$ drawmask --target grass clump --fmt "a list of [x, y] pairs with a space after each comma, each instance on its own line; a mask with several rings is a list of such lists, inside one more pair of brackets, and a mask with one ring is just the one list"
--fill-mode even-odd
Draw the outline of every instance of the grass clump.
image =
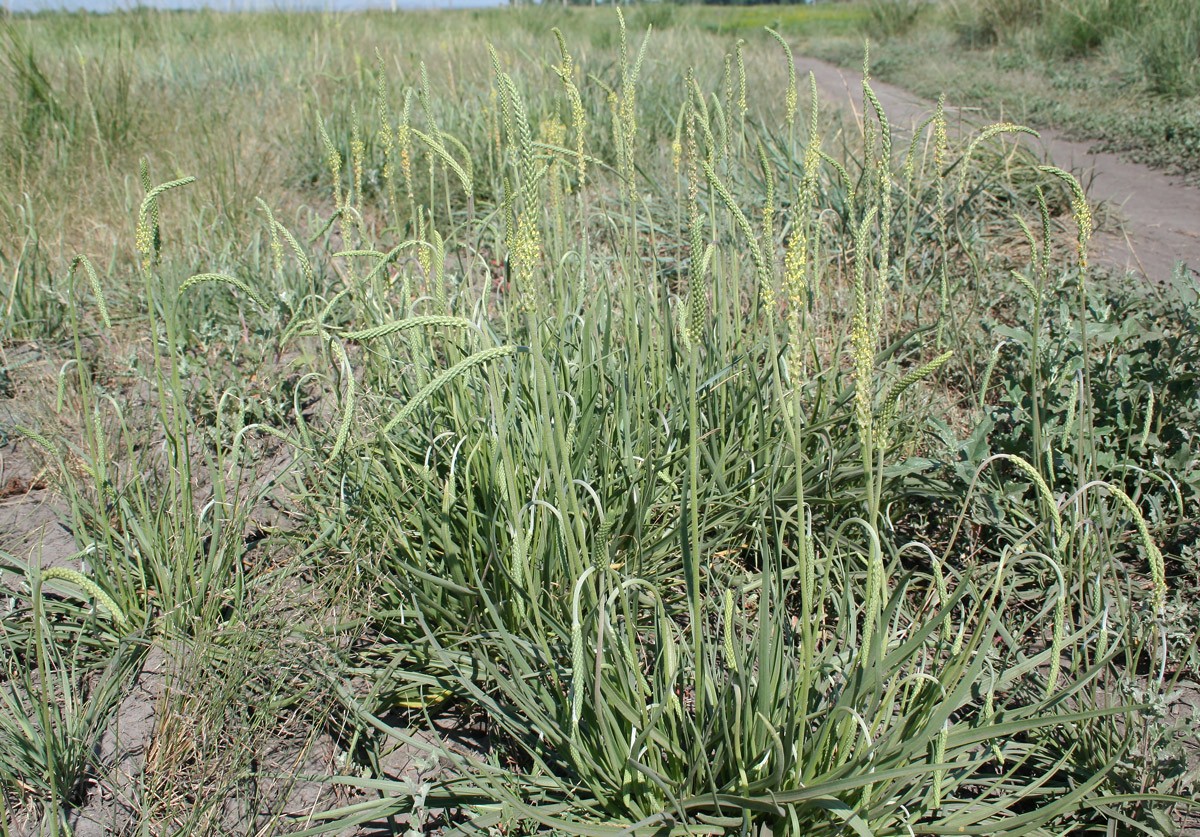
[[[1003, 123], [973, 138], [952, 136], [941, 108], [917, 131], [900, 131], [864, 80], [861, 124], [825, 112], [795, 73], [786, 30], [723, 39], [677, 9], [644, 34], [617, 12], [555, 9], [539, 39], [498, 11], [410, 19], [426, 35], [453, 21], [443, 54], [393, 57], [381, 39], [387, 16], [129, 17], [166, 42], [213, 27], [260, 66], [298, 70], [317, 55], [337, 66], [308, 76], [299, 116], [278, 103], [277, 138], [301, 138], [288, 155], [265, 151], [261, 125], [234, 152], [285, 183], [276, 194], [239, 198], [198, 166], [155, 179], [156, 159], [140, 166], [113, 258], [64, 259], [48, 275], [69, 303], [41, 401], [22, 388], [12, 432], [52, 484], [76, 551], [49, 571], [37, 555], [6, 557], [4, 733], [23, 744], [2, 761], [0, 793], [15, 816], [66, 831], [109, 767], [84, 756], [157, 652], [170, 660], [155, 706], [156, 734], [116, 826], [158, 833], [338, 833], [360, 825], [466, 834], [488, 829], [592, 835], [683, 833], [1105, 832], [1132, 821], [1166, 834], [1191, 779], [1156, 756], [1179, 749], [1183, 733], [1156, 716], [1195, 652], [1166, 621], [1187, 599], [1182, 532], [1196, 521], [1195, 460], [1186, 446], [1188, 389], [1163, 387], [1194, 351], [1184, 334], [1192, 300], [1138, 303], [1176, 353], [1157, 360], [1114, 333], [1098, 301], [1118, 291], [1088, 267], [1089, 208], [1076, 181], [1011, 151]], [[163, 76], [185, 88], [234, 69], [182, 50]], [[378, 61], [281, 45], [344, 39], [347, 27]], [[99, 692], [72, 665], [95, 671], [134, 658]], [[8, 318], [5, 352], [28, 346], [30, 321]], [[312, 772], [322, 778], [304, 811], [287, 801]], [[100, 136], [73, 140], [72, 154], [99, 154]], [[47, 62], [46, 81], [71, 90], [63, 70]], [[202, 153], [183, 135], [174, 160]]]
[[1194, 96], [1200, 79], [1196, 68], [1200, 47], [1200, 12], [1195, 5], [1177, 0], [1080, 0], [1053, 4], [988, 0], [963, 16], [966, 29], [990, 34], [992, 41], [1011, 40], [1018, 41], [1029, 32], [1038, 51], [1047, 57], [1080, 58], [1107, 48], [1122, 55], [1129, 68], [1141, 71], [1151, 92], [1177, 99]]
[[1200, 70], [1195, 59], [1200, 53], [1200, 12], [1195, 5], [1176, 0], [1165, 0], [1161, 9], [1156, 9], [1150, 20], [1135, 37], [1142, 42], [1137, 48], [1141, 62], [1156, 92], [1181, 99], [1194, 94], [1200, 85]]
[[913, 26], [924, 5], [920, 0], [876, 0], [869, 5], [870, 21], [867, 29], [875, 39], [884, 39], [902, 35]]

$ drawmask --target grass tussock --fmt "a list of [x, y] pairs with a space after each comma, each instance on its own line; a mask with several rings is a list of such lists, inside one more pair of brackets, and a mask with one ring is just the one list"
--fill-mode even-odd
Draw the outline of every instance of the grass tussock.
[[964, 37], [976, 43], [1018, 41], [1028, 37], [1039, 52], [1048, 57], [1082, 57], [1106, 48], [1122, 53], [1131, 68], [1140, 69], [1153, 92], [1177, 98], [1195, 95], [1198, 80], [1196, 60], [1200, 46], [1200, 12], [1195, 5], [1177, 0], [1076, 0], [1069, 2], [1046, 3], [1041, 0], [981, 0], [959, 12], [958, 25]]
[[[828, 111], [792, 63], [787, 30], [730, 38], [711, 11], [643, 9], [630, 13], [558, 9], [396, 16], [154, 14], [19, 19], [8, 25], [9, 109], [23, 128], [8, 138], [0, 359], [12, 384], [0, 406], [8, 456], [37, 479], [73, 544], [61, 554], [0, 552], [10, 603], [0, 619], [0, 795], [8, 828], [67, 834], [86, 817], [119, 831], [172, 834], [347, 833], [357, 827], [442, 833], [705, 834], [1095, 833], [1170, 832], [1190, 805], [1189, 729], [1170, 714], [1177, 690], [1196, 670], [1197, 398], [1197, 290], [1184, 274], [1156, 300], [1089, 266], [1091, 211], [1078, 181], [1023, 152], [1006, 122], [960, 138], [939, 109], [919, 126], [892, 125], [865, 79], [861, 122]], [[107, 747], [140, 696], [150, 723], [140, 756], [112, 757]], [[71, 56], [54, 49], [59, 30], [89, 33]], [[72, 192], [63, 185], [84, 168], [96, 173]], [[730, 11], [736, 29], [760, 11]], [[213, 97], [232, 78], [240, 95]]]

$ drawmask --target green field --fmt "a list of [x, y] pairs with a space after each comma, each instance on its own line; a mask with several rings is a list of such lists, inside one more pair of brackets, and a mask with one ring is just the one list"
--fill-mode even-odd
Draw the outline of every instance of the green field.
[[669, 835], [1174, 834], [1194, 818], [1200, 508], [1200, 289], [1183, 269], [1160, 289], [1088, 264], [1092, 211], [1075, 177], [1033, 158], [1009, 123], [962, 136], [936, 111], [921, 126], [891, 125], [866, 83], [858, 119], [818, 100], [789, 58], [812, 38], [858, 39], [871, 14], [862, 6], [707, 8], [646, 4], [618, 10], [551, 7], [404, 14], [156, 13], [15, 16], [0, 27], [0, 279], [0, 834], [263, 835], [280, 833]]

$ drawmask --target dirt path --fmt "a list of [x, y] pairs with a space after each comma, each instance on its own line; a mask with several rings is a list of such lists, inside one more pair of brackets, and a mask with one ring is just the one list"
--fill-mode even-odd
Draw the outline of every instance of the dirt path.
[[[1074, 173], [1083, 183], [1091, 200], [1109, 203], [1120, 219], [1119, 228], [1100, 230], [1093, 239], [1093, 259], [1142, 274], [1156, 282], [1168, 282], [1176, 261], [1182, 261], [1200, 271], [1200, 189], [1190, 187], [1162, 172], [1108, 153], [1092, 153], [1089, 144], [1064, 139], [1052, 131], [1042, 131], [1040, 141], [1030, 137], [1024, 139], [1034, 144], [1048, 162]], [[847, 104], [860, 113], [862, 98], [861, 75], [813, 58], [799, 57], [796, 64], [801, 73], [813, 72], [820, 92], [828, 101]], [[934, 111], [935, 104], [895, 86], [874, 80], [871, 85], [894, 126], [911, 128]], [[972, 115], [961, 114], [964, 121], [972, 121]]]

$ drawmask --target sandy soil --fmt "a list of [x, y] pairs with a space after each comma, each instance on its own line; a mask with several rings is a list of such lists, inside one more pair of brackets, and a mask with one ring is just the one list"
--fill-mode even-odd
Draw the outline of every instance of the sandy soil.
[[[1093, 151], [1089, 144], [1068, 140], [1052, 131], [1041, 131], [1041, 139], [1022, 137], [1049, 163], [1074, 173], [1084, 185], [1091, 200], [1107, 203], [1119, 219], [1118, 229], [1101, 229], [1093, 239], [1093, 260], [1125, 270], [1138, 273], [1159, 284], [1170, 280], [1176, 261], [1182, 261], [1194, 270], [1200, 270], [1200, 190], [1185, 185], [1182, 179], [1111, 154]], [[828, 101], [846, 105], [860, 113], [862, 98], [861, 75], [813, 58], [799, 57], [796, 63], [801, 75], [813, 72], [820, 94]], [[934, 111], [935, 104], [900, 88], [873, 79], [872, 87], [895, 127], [913, 127]], [[963, 122], [980, 124], [984, 121], [976, 112], [957, 111]]]

